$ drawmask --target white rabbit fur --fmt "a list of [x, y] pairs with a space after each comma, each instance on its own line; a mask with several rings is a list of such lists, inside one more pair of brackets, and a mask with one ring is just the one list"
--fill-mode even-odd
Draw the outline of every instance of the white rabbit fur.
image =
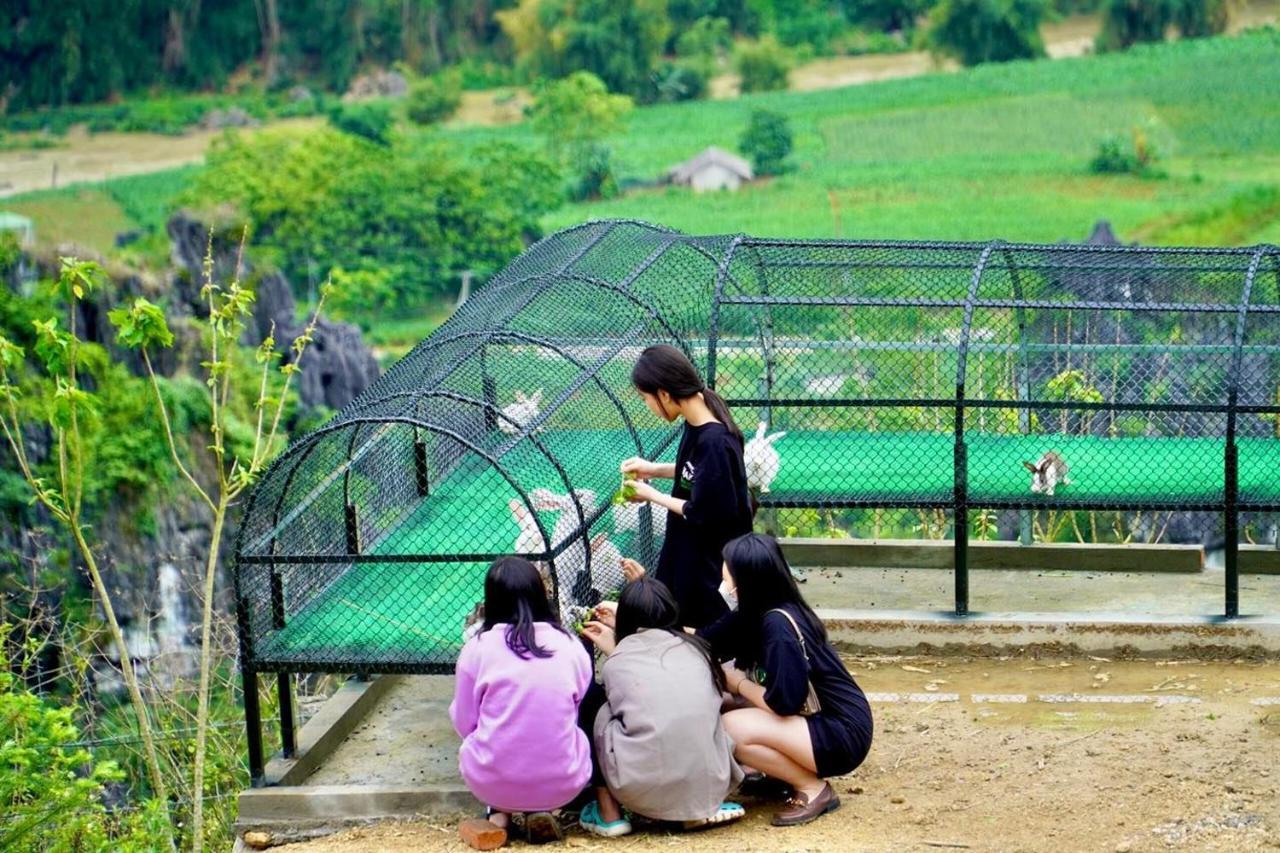
[[[613, 522], [615, 532], [639, 531], [642, 503], [626, 501], [613, 507]], [[659, 506], [650, 505], [652, 535], [660, 538], [665, 535], [667, 516], [667, 510]]]
[[[573, 499], [570, 495], [559, 495], [544, 489], [535, 489], [529, 494], [535, 509], [557, 511], [558, 515], [550, 537], [555, 548], [573, 536], [573, 540], [555, 560], [557, 596], [560, 614], [566, 614], [574, 603], [574, 591], [577, 580], [586, 569], [588, 546], [591, 554], [591, 583], [594, 588], [601, 591], [611, 588], [621, 576], [621, 552], [604, 533], [598, 534], [584, 545], [585, 537], [573, 535], [582, 523]], [[596, 510], [596, 494], [590, 490], [573, 490], [585, 518], [589, 518]]]
[[1023, 465], [1030, 471], [1032, 476], [1030, 488], [1032, 493], [1041, 494], [1052, 497], [1058, 485], [1071, 485], [1071, 480], [1067, 477], [1068, 467], [1062, 457], [1055, 451], [1046, 451], [1035, 464], [1024, 460]]
[[768, 425], [761, 421], [754, 437], [744, 446], [744, 463], [749, 487], [757, 489], [761, 493], [769, 493], [771, 484], [779, 472], [781, 462], [780, 455], [773, 444], [787, 434], [785, 431], [766, 436]]
[[538, 417], [543, 393], [543, 389], [539, 389], [531, 395], [526, 396], [522, 391], [516, 390], [515, 395], [515, 401], [502, 408], [502, 413], [504, 417], [498, 418], [498, 425], [500, 430], [508, 434], [515, 434]]

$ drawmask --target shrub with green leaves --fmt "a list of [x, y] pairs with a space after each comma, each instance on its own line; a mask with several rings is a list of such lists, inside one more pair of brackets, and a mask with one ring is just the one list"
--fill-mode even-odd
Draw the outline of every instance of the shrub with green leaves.
[[932, 12], [927, 39], [931, 50], [938, 54], [953, 57], [966, 67], [989, 62], [1004, 62], [1043, 56], [1045, 52], [1039, 29], [1045, 10], [1044, 0], [944, 0]]
[[345, 133], [357, 136], [378, 144], [385, 145], [389, 143], [391, 131], [394, 124], [394, 117], [391, 106], [387, 102], [378, 100], [335, 105], [327, 115], [332, 126]]
[[782, 90], [788, 89], [790, 72], [793, 63], [790, 54], [772, 35], [766, 35], [754, 44], [743, 45], [737, 53], [736, 68], [741, 78], [740, 88], [743, 93]]
[[[402, 309], [424, 305], [443, 294], [456, 292], [459, 272], [469, 268], [482, 278], [501, 268], [524, 247], [527, 238], [540, 235], [539, 218], [561, 202], [558, 173], [539, 155], [512, 145], [489, 145], [463, 160], [446, 143], [397, 141], [385, 146], [331, 129], [302, 131], [279, 129], [219, 141], [208, 154], [208, 168], [195, 179], [184, 200], [195, 207], [228, 203], [251, 224], [256, 244], [269, 248], [295, 283], [324, 277], [333, 269], [377, 275], [391, 290], [379, 287], [367, 307]], [[341, 307], [356, 312], [359, 295], [353, 293]]]
[[418, 125], [431, 125], [446, 120], [454, 114], [461, 104], [462, 94], [462, 78], [458, 72], [435, 75], [414, 80], [410, 87], [405, 104], [405, 111], [408, 119]]
[[125, 775], [114, 762], [99, 760], [80, 744], [74, 707], [58, 707], [27, 688], [21, 679], [22, 664], [13, 667], [5, 652], [12, 627], [0, 623], [0, 849], [38, 851], [118, 850], [123, 851], [150, 850], [163, 843], [164, 833], [157, 831], [157, 822], [163, 820], [163, 810], [152, 802], [121, 817], [108, 813], [101, 800], [105, 784], [121, 781]]
[[1140, 126], [1135, 126], [1129, 136], [1119, 135], [1112, 135], [1100, 141], [1097, 152], [1089, 165], [1090, 171], [1096, 174], [1127, 174], [1153, 176], [1160, 174], [1155, 168], [1159, 155], [1146, 130]]
[[1103, 26], [1094, 44], [1099, 53], [1126, 49], [1138, 43], [1163, 41], [1167, 30], [1173, 22], [1176, 0], [1107, 0], [1103, 13]]
[[792, 148], [793, 140], [789, 123], [785, 115], [765, 110], [754, 110], [739, 142], [739, 150], [749, 158], [757, 175], [779, 174], [786, 169], [785, 160]]

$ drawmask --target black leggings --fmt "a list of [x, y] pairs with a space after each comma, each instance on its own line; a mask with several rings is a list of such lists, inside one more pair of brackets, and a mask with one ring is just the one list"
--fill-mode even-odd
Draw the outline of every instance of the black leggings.
[[604, 689], [593, 678], [579, 706], [578, 725], [586, 733], [590, 748], [592, 770], [591, 785], [595, 787], [605, 787], [606, 783], [602, 774], [594, 736], [594, 723], [599, 711], [606, 703], [607, 699]]

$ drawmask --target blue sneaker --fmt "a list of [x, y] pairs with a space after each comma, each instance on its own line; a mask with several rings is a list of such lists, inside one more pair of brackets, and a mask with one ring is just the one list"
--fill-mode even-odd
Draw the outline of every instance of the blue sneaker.
[[731, 823], [741, 819], [745, 816], [745, 809], [739, 804], [731, 802], [725, 802], [720, 805], [715, 813], [705, 819], [684, 821], [682, 826], [686, 831]]
[[603, 837], [619, 837], [632, 833], [631, 823], [624, 818], [606, 823], [600, 818], [598, 802], [590, 802], [581, 810], [579, 824], [586, 832]]

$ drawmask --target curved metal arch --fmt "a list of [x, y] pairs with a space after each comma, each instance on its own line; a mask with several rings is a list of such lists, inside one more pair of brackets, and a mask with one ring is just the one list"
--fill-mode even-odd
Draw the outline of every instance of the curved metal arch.
[[718, 265], [710, 312], [708, 336], [708, 355], [706, 385], [715, 388], [720, 313], [724, 290], [724, 285], [732, 259], [738, 248], [748, 237], [740, 232], [733, 238]]
[[958, 407], [957, 416], [959, 418], [963, 406], [964, 388], [967, 372], [967, 359], [970, 342], [973, 315], [981, 280], [992, 252], [1003, 245], [1001, 241], [993, 240], [986, 244], [976, 263], [968, 292], [965, 299], [960, 340], [958, 346], [958, 358], [956, 378]]
[[[479, 330], [470, 332], [459, 333], [450, 339], [458, 339], [481, 335], [488, 335], [491, 342], [507, 338], [511, 338], [527, 344], [550, 349], [583, 371], [588, 370], [588, 366], [553, 343], [537, 337], [523, 333], [503, 330], [496, 332]], [[638, 433], [633, 422], [619, 398], [598, 375], [593, 375], [593, 380], [614, 404], [621, 416], [638, 449], [642, 449]], [[352, 413], [357, 413], [381, 402], [402, 397], [444, 396], [437, 393], [435, 388], [398, 392], [373, 399], [357, 407], [346, 410]], [[505, 419], [500, 410], [484, 401], [478, 401], [463, 395], [466, 401], [474, 402], [485, 407], [487, 411], [493, 411]]]
[[1241, 294], [1241, 299], [1232, 340], [1232, 359], [1228, 376], [1227, 401], [1227, 437], [1229, 441], [1234, 439], [1236, 420], [1240, 369], [1242, 364], [1244, 339], [1254, 283], [1263, 257], [1271, 253], [1272, 247], [1263, 245], [1258, 247], [1251, 257]]
[[[388, 416], [359, 418], [324, 426], [307, 436], [308, 447], [302, 449], [303, 456], [295, 465], [282, 489], [281, 499], [273, 510], [273, 523], [271, 531], [258, 538], [258, 542], [269, 541], [273, 550], [280, 523], [279, 510], [292, 476], [302, 465], [310, 453], [327, 434], [350, 427], [357, 428], [368, 425], [401, 423], [443, 435], [459, 443], [494, 467], [513, 487], [536, 517], [536, 511], [524, 490], [496, 457], [455, 431], [418, 418], [398, 414]], [[580, 523], [585, 524], [586, 515], [574, 491], [571, 480], [563, 467], [541, 442], [531, 437], [532, 442], [558, 473], [578, 511]], [[550, 555], [556, 544], [539, 521], [539, 531], [548, 546], [548, 558], [555, 562]], [[449, 394], [461, 401], [481, 406], [486, 404], [462, 396]], [[303, 509], [310, 501], [304, 501], [295, 511]], [[243, 544], [238, 546], [238, 556], [243, 554]], [[261, 556], [244, 554], [253, 557]]]
[[[575, 281], [590, 285], [619, 294], [650, 316], [663, 327], [665, 331], [687, 351], [683, 336], [675, 328], [656, 308], [647, 304], [622, 286], [580, 273], [545, 273], [512, 281], [510, 284], [502, 283], [489, 292], [495, 292], [530, 281], [545, 279], [550, 279]], [[446, 342], [467, 334], [467, 332], [460, 332], [434, 343], [431, 337], [424, 339], [423, 344]], [[488, 330], [492, 332], [507, 331], [499, 325]]]

